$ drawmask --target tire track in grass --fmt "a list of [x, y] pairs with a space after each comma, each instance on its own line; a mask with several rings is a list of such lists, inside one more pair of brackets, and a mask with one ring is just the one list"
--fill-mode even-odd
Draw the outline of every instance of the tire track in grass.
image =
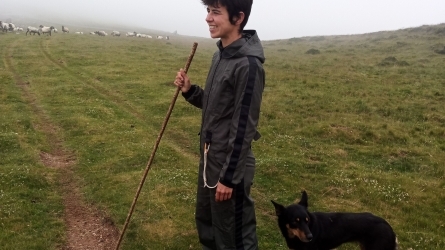
[[89, 205], [84, 202], [74, 170], [76, 162], [76, 157], [74, 153], [65, 148], [63, 139], [59, 136], [60, 132], [60, 128], [54, 124], [45, 112], [40, 105], [38, 100], [29, 87], [29, 82], [25, 82], [18, 73], [13, 64], [14, 50], [17, 46], [18, 40], [8, 46], [4, 53], [3, 58], [6, 68], [12, 75], [17, 86], [21, 89], [22, 97], [36, 117], [33, 123], [34, 127], [45, 135], [50, 148], [49, 152], [40, 151], [40, 159], [44, 165], [57, 170], [58, 182], [65, 207], [64, 214], [64, 218], [67, 229], [66, 235], [67, 239], [66, 245], [60, 248], [64, 250], [91, 249], [113, 249], [119, 236], [118, 231], [113, 222], [105, 213], [99, 210], [92, 205]]
[[[48, 48], [48, 44], [44, 44], [45, 40], [42, 40], [39, 46], [41, 51], [45, 57], [47, 59], [70, 75], [80, 83], [85, 85], [90, 88], [94, 90], [96, 94], [107, 100], [113, 102], [116, 106], [121, 108], [125, 111], [133, 116], [140, 121], [143, 122], [147, 119], [145, 116], [139, 112], [129, 104], [125, 102], [121, 96], [114, 94], [107, 89], [94, 84], [95, 83], [99, 82], [98, 80], [85, 77], [80, 75], [74, 71], [68, 68], [61, 59], [54, 59], [51, 55], [44, 47]], [[189, 160], [196, 163], [199, 158], [196, 154], [191, 153], [187, 151], [181, 146], [174, 143], [175, 139], [168, 136], [164, 139], [169, 142], [168, 146]], [[166, 107], [166, 113], [168, 108]], [[161, 123], [158, 125], [161, 126]], [[164, 133], [164, 137], [166, 136]]]
[[44, 45], [45, 40], [41, 40], [39, 46], [40, 50], [47, 59], [73, 77], [72, 79], [92, 89], [99, 96], [105, 99], [110, 100], [117, 106], [123, 108], [127, 112], [131, 114], [135, 117], [141, 120], [144, 120], [144, 115], [138, 111], [124, 100], [123, 100], [121, 96], [114, 94], [106, 88], [103, 88], [93, 83], [100, 82], [96, 79], [93, 79], [85, 77], [73, 71], [67, 67], [61, 59], [57, 60], [53, 58], [47, 50], [45, 50], [45, 47], [48, 47], [48, 44]]

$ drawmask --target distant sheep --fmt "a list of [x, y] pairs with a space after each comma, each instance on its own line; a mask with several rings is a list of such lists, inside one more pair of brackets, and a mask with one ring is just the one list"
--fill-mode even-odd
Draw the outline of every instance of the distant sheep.
[[111, 34], [113, 36], [120, 36], [120, 32], [118, 31], [112, 31]]
[[69, 31], [68, 27], [62, 26], [62, 32], [65, 33], [69, 33]]
[[9, 31], [14, 31], [16, 28], [14, 24], [13, 23], [9, 23]]
[[93, 35], [97, 34], [95, 32], [90, 32], [89, 34]]
[[83, 32], [75, 32], [75, 34], [83, 34]]
[[95, 31], [95, 35], [96, 34], [100, 36], [104, 36], [109, 35], [104, 31]]
[[39, 27], [39, 32], [42, 34], [46, 34], [50, 36], [51, 36], [51, 33], [54, 28], [54, 26], [49, 27], [41, 25]]
[[9, 28], [9, 24], [5, 23], [2, 21], [0, 21], [0, 27], [3, 32], [7, 32]]
[[152, 36], [145, 34], [138, 34], [138, 37], [145, 38], [152, 38]]
[[137, 33], [135, 32], [127, 32], [126, 35], [128, 37], [133, 37], [137, 35]]
[[54, 33], [58, 33], [58, 31], [55, 27], [53, 30]]
[[169, 40], [169, 36], [156, 36], [157, 39], [164, 39]]
[[39, 29], [31, 26], [28, 26], [27, 29], [26, 36], [29, 32], [29, 34], [34, 34], [32, 35], [38, 34], [40, 37], [40, 33]]

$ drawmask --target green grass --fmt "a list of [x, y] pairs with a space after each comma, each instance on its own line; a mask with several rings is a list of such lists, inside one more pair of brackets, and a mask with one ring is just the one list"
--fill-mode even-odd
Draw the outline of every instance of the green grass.
[[1, 50], [2, 58], [0, 73], [0, 183], [0, 245], [5, 249], [50, 249], [63, 243], [64, 231], [62, 216], [63, 209], [61, 198], [56, 189], [54, 178], [54, 171], [43, 166], [39, 160], [38, 149], [46, 147], [45, 136], [33, 127], [33, 120], [36, 118], [22, 97], [21, 90], [16, 86], [12, 75], [7, 72], [4, 64], [5, 58], [5, 46], [13, 42], [15, 38], [3, 35], [0, 40], [3, 45]]
[[[396, 231], [401, 249], [445, 249], [445, 187], [444, 176], [445, 154], [445, 113], [443, 106], [445, 99], [445, 56], [434, 51], [445, 46], [445, 37], [439, 32], [444, 25], [352, 36], [310, 37], [263, 42], [266, 58], [266, 85], [259, 128], [262, 138], [253, 145], [257, 161], [257, 170], [252, 195], [256, 202], [260, 249], [287, 249], [278, 229], [271, 199], [283, 204], [289, 204], [299, 198], [301, 189], [307, 189], [311, 211], [368, 211], [387, 219]], [[74, 152], [77, 158], [75, 173], [81, 180], [85, 199], [105, 211], [121, 230], [175, 90], [172, 84], [176, 73], [184, 64], [195, 40], [183, 37], [173, 37], [169, 40], [83, 36], [57, 34], [51, 37], [0, 34], [2, 62], [0, 66], [0, 221], [1, 225], [0, 242], [7, 249], [57, 249], [64, 242], [63, 208], [53, 169], [46, 168], [39, 160], [39, 152], [47, 150], [51, 146], [39, 125], [42, 121], [41, 114], [36, 113], [14, 75], [18, 75], [50, 122], [60, 128], [57, 133], [66, 148]], [[194, 208], [197, 172], [200, 111], [190, 106], [180, 96], [171, 117], [126, 233], [121, 249], [200, 249], [194, 224]], [[204, 83], [215, 46], [215, 40], [197, 39], [199, 45], [189, 72], [194, 83]], [[309, 49], [318, 49], [320, 54], [306, 54]], [[348, 244], [339, 249], [358, 249]]]

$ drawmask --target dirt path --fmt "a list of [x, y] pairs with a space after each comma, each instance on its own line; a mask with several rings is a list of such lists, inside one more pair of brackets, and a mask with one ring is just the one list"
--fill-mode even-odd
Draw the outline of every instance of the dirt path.
[[22, 96], [29, 106], [37, 118], [33, 123], [34, 127], [46, 135], [47, 140], [50, 145], [50, 152], [40, 152], [40, 159], [45, 166], [56, 169], [58, 173], [58, 183], [61, 188], [60, 192], [63, 197], [65, 209], [64, 214], [64, 218], [67, 229], [66, 235], [67, 239], [66, 245], [60, 248], [64, 250], [103, 249], [114, 249], [118, 239], [119, 233], [112, 220], [92, 205], [85, 203], [74, 170], [76, 159], [75, 154], [64, 148], [62, 138], [60, 137], [59, 128], [53, 123], [40, 106], [38, 101], [32, 92], [29, 87], [29, 83], [24, 81], [17, 72], [13, 65], [14, 55], [14, 50], [17, 45], [17, 41], [10, 45], [3, 56], [7, 69], [13, 74], [16, 84], [22, 91]]

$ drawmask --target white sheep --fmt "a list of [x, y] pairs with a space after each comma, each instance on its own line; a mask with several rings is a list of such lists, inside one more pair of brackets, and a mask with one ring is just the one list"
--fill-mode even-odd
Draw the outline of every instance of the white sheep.
[[16, 28], [14, 24], [13, 23], [9, 23], [9, 31], [14, 31]]
[[0, 21], [0, 27], [3, 32], [7, 32], [9, 28], [9, 24], [5, 23], [2, 21]]
[[109, 35], [104, 31], [95, 31], [96, 34], [100, 36], [104, 36]]
[[69, 33], [69, 31], [68, 27], [62, 26], [62, 29], [63, 33]]
[[113, 36], [120, 36], [120, 32], [118, 31], [112, 31], [111, 34]]
[[137, 33], [135, 32], [127, 32], [126, 35], [128, 37], [133, 37], [137, 35]]
[[51, 33], [54, 28], [54, 26], [48, 27], [41, 25], [39, 27], [39, 32], [43, 34], [45, 34], [46, 32], [46, 34], [51, 36]]
[[26, 35], [29, 33], [34, 35], [37, 34], [40, 36], [40, 32], [39, 29], [31, 26], [28, 26], [27, 29]]
[[75, 34], [83, 34], [83, 32], [75, 32]]
[[53, 30], [54, 33], [58, 33], [58, 31], [55, 27]]
[[93, 35], [97, 34], [95, 32], [90, 32], [89, 34]]

